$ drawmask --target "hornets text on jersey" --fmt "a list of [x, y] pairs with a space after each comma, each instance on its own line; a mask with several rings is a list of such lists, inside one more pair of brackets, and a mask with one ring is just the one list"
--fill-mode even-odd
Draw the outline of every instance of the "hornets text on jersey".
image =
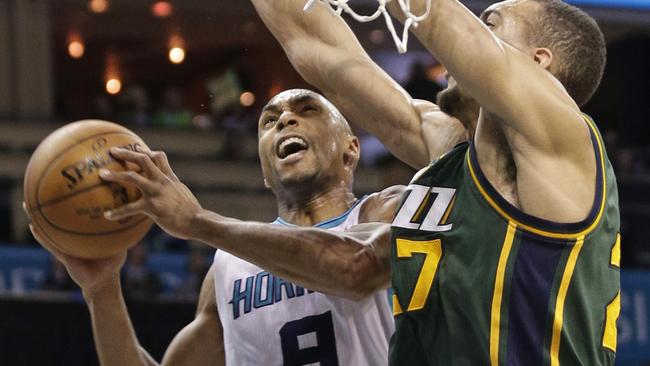
[[[214, 279], [218, 311], [223, 330], [227, 365], [245, 366], [252, 365], [296, 365], [319, 364], [323, 366], [366, 365], [386, 365], [388, 361], [388, 343], [394, 327], [386, 289], [378, 291], [365, 299], [357, 302], [308, 290], [273, 275], [254, 265], [222, 251], [217, 251], [214, 262]], [[358, 223], [359, 212], [364, 200], [362, 199], [343, 215], [321, 223], [315, 227], [332, 230], [344, 230]], [[291, 225], [278, 218], [276, 224]]]

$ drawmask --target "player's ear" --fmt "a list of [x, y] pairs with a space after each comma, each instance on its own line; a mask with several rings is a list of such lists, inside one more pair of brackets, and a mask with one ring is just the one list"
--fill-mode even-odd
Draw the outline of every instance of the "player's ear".
[[534, 61], [539, 64], [543, 68], [548, 70], [553, 60], [553, 55], [550, 49], [546, 48], [536, 48], [534, 51]]
[[270, 189], [271, 187], [266, 178], [263, 179], [263, 180], [265, 188]]
[[351, 170], [354, 171], [360, 158], [360, 142], [356, 136], [350, 136], [348, 140], [346, 150], [344, 154], [344, 162], [347, 167], [351, 167]]

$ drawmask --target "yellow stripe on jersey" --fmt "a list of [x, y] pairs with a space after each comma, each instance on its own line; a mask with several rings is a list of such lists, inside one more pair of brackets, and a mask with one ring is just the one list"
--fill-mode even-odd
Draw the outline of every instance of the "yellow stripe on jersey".
[[620, 268], [620, 262], [621, 252], [620, 243], [621, 239], [620, 234], [617, 234], [616, 240], [614, 246], [612, 247], [611, 254], [610, 264], [613, 266]]
[[411, 220], [411, 222], [417, 222], [420, 218], [421, 215], [428, 203], [431, 196], [431, 190], [430, 190], [426, 193], [425, 197], [420, 204], [416, 213]]
[[392, 296], [393, 310], [393, 316], [395, 316], [399, 315], [403, 313], [403, 311], [400, 304], [396, 294], [393, 294]]
[[559, 366], [559, 353], [561, 336], [563, 324], [564, 307], [568, 290], [577, 260], [584, 243], [584, 236], [578, 238], [569, 255], [567, 262], [561, 281], [556, 301], [554, 317], [550, 352], [551, 366]]
[[481, 184], [476, 174], [470, 158], [470, 149], [468, 149], [466, 157], [470, 173], [473, 180], [480, 193], [493, 208], [502, 216], [508, 220], [517, 224], [519, 227], [532, 233], [547, 237], [561, 239], [575, 239], [587, 235], [595, 229], [603, 215], [606, 201], [607, 185], [605, 158], [603, 144], [596, 128], [591, 120], [587, 116], [583, 115], [583, 119], [587, 122], [588, 127], [592, 130], [598, 144], [598, 150], [601, 158], [602, 184], [602, 196], [597, 215], [589, 227], [577, 233], [560, 233], [543, 230], [532, 226], [521, 223], [512, 217], [493, 200]]
[[619, 317], [621, 309], [620, 294], [620, 290], [614, 299], [607, 305], [606, 310], [606, 320], [605, 327], [602, 344], [605, 348], [609, 349], [615, 353], [617, 345], [617, 325], [616, 323]]
[[500, 330], [501, 325], [500, 322], [501, 308], [506, 268], [508, 260], [512, 247], [517, 228], [516, 224], [510, 222], [506, 234], [502, 247], [498, 263], [491, 308], [490, 346], [490, 357], [491, 365], [496, 366], [498, 365]]
[[439, 225], [443, 225], [447, 224], [447, 221], [455, 203], [456, 198], [456, 194], [455, 193], [451, 201], [451, 202], [448, 206], [439, 224]]

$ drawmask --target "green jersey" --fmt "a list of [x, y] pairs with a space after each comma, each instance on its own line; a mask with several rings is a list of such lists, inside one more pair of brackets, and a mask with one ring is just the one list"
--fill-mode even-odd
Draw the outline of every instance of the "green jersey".
[[425, 365], [590, 365], [613, 365], [616, 351], [616, 323], [620, 310], [620, 249], [618, 197], [615, 177], [605, 152], [601, 138], [592, 121], [585, 117], [590, 128], [597, 164], [596, 195], [591, 213], [580, 223], [562, 224], [527, 215], [503, 199], [490, 184], [481, 171], [472, 144], [461, 144], [416, 175], [408, 187], [394, 221], [391, 233], [393, 301], [396, 330], [391, 342], [390, 364], [402, 366]]

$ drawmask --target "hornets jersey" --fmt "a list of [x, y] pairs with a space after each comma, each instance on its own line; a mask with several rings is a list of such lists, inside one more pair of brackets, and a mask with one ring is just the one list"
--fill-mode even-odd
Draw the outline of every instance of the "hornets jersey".
[[[388, 361], [388, 346], [390, 337], [394, 330], [392, 315], [386, 289], [379, 291], [363, 300], [357, 302], [308, 290], [267, 272], [254, 265], [222, 251], [216, 251], [214, 262], [214, 279], [218, 312], [223, 329], [226, 364], [236, 366], [259, 365], [319, 365], [323, 366], [346, 365], [386, 365]], [[349, 211], [338, 217], [315, 226], [325, 229], [342, 231], [358, 223], [359, 212], [364, 200], [360, 200]], [[275, 223], [281, 225], [291, 225], [278, 218]]]
[[606, 155], [601, 138], [592, 121], [585, 117], [590, 129], [597, 164], [596, 195], [590, 214], [581, 223], [561, 224], [527, 215], [503, 199], [490, 184], [479, 167], [473, 145], [466, 143], [457, 147], [415, 176], [408, 188], [391, 227], [393, 302], [396, 331], [391, 341], [390, 365], [523, 365], [527, 366], [544, 365], [613, 365], [616, 351], [616, 323], [620, 310], [620, 246], [618, 197], [615, 176]]

